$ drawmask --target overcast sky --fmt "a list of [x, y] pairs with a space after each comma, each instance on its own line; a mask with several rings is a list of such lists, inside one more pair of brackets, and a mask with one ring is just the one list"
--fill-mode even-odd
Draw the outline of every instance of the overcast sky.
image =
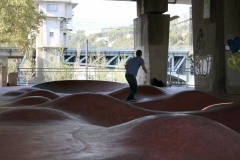
[[[72, 0], [72, 2], [77, 3], [79, 4], [73, 9], [74, 13], [74, 14], [71, 27], [75, 30], [92, 30], [102, 28], [106, 28], [120, 26], [126, 26], [132, 24], [133, 24], [133, 19], [137, 18], [136, 7], [136, 2], [130, 1], [117, 1], [97, 0]], [[187, 13], [189, 9], [189, 5], [169, 5], [168, 8], [168, 12], [171, 16], [176, 15], [180, 15], [184, 13]]]

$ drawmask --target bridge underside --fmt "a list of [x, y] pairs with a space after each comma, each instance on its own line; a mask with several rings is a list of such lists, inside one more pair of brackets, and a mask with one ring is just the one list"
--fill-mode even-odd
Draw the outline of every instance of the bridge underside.
[[[168, 3], [173, 4], [191, 4], [192, 2], [192, 0], [168, 0]], [[138, 1], [136, 0], [110, 0], [113, 1]]]
[[[78, 64], [81, 66], [86, 66], [86, 58], [88, 55], [88, 66], [99, 66], [101, 65], [108, 68], [114, 68], [118, 67], [120, 62], [124, 62], [124, 63], [130, 58], [134, 56], [134, 51], [132, 50], [107, 50], [99, 51], [99, 53], [95, 50], [88, 51], [88, 54], [86, 54], [86, 50], [81, 51], [79, 57], [77, 54], [77, 49], [68, 49], [64, 51], [63, 64], [67, 64], [71, 65]], [[181, 68], [183, 64], [188, 56], [188, 51], [176, 51], [178, 50], [172, 51], [172, 50], [168, 52], [168, 69], [172, 69], [176, 72], [179, 68]], [[100, 63], [101, 59], [104, 59], [105, 63], [105, 64]]]
[[0, 49], [1, 57], [14, 58], [23, 58], [24, 53], [23, 55], [22, 51], [18, 48], [15, 48], [1, 47]]

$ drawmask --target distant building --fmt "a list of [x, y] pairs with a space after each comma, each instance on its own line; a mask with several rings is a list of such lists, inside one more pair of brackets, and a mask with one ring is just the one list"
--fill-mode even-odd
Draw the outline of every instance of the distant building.
[[56, 48], [54, 49], [63, 48], [67, 48], [68, 46], [68, 32], [72, 29], [68, 28], [68, 22], [72, 19], [73, 15], [73, 8], [78, 5], [70, 0], [35, 0], [35, 3], [36, 7], [39, 11], [42, 10], [46, 16], [46, 18], [43, 22], [39, 29], [39, 32], [36, 41], [36, 61], [37, 67], [44, 67], [43, 61], [46, 57], [46, 53], [48, 49]]

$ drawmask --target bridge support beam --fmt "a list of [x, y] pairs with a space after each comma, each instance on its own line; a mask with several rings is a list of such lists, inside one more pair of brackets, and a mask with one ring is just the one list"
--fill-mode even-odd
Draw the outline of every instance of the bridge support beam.
[[143, 57], [145, 61], [145, 65], [149, 72], [146, 76], [140, 68], [137, 79], [139, 84], [150, 84], [152, 78], [156, 78], [163, 81], [166, 85], [167, 75], [168, 52], [169, 30], [170, 15], [163, 15], [162, 13], [166, 12], [168, 7], [168, 0], [137, 0], [138, 17], [134, 21], [134, 29], [135, 35], [134, 39], [135, 43], [135, 50], [139, 49], [143, 51]]

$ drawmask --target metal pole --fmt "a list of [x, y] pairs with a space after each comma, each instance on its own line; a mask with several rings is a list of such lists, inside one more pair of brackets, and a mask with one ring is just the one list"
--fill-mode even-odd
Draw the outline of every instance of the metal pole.
[[185, 68], [186, 72], [186, 86], [188, 86], [190, 79], [189, 75], [190, 76], [189, 72], [190, 73], [189, 71], [188, 73], [188, 69], [190, 68], [190, 59], [188, 58], [186, 58], [186, 70]]
[[85, 59], [86, 64], [85, 62], [86, 66], [86, 80], [88, 80], [88, 38], [86, 41], [86, 59], [85, 57], [86, 61]]
[[172, 68], [170, 68], [170, 72], [169, 81], [170, 87], [172, 84], [172, 80], [171, 82], [172, 78], [171, 75], [172, 77]]
[[179, 87], [179, 76], [180, 70], [179, 72], [180, 68], [178, 68], [177, 72], [178, 70], [178, 75], [177, 84]]

